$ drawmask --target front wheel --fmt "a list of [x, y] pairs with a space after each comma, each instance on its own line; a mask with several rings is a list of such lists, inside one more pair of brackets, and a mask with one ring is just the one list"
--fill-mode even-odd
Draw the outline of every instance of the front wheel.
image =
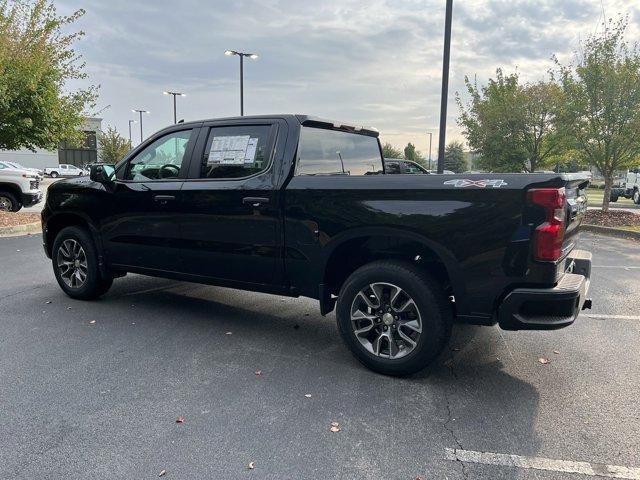
[[640, 205], [640, 190], [636, 189], [633, 194], [633, 200], [636, 205]]
[[450, 338], [452, 319], [452, 310], [447, 296], [438, 283], [429, 275], [410, 263], [391, 261], [377, 261], [359, 268], [346, 280], [339, 294], [336, 313], [339, 331], [344, 341], [359, 361], [372, 370], [384, 374], [401, 376], [416, 373], [424, 368], [437, 357]]
[[0, 211], [12, 212], [16, 212], [21, 209], [22, 205], [15, 195], [9, 192], [2, 191], [0, 194]]
[[50, 176], [52, 178], [57, 178], [59, 176], [58, 172], [54, 172], [56, 171], [52, 172], [51, 171]]
[[107, 292], [111, 286], [113, 278], [104, 279], [100, 274], [98, 266], [98, 255], [92, 239], [88, 232], [81, 227], [65, 227], [57, 236], [54, 242], [52, 252], [52, 260], [55, 277], [62, 290], [69, 296], [75, 299], [88, 300], [97, 298]]

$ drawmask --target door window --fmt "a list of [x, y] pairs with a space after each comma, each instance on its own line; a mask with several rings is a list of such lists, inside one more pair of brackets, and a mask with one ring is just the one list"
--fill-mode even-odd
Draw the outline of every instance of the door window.
[[240, 126], [214, 127], [210, 130], [200, 171], [200, 178], [244, 178], [264, 171], [269, 167], [270, 157], [269, 141], [271, 129], [271, 125], [244, 125]]
[[157, 139], [146, 147], [133, 158], [129, 161], [125, 172], [124, 179], [134, 181], [153, 181], [179, 178], [183, 167], [183, 163], [188, 143], [192, 134], [192, 130], [185, 130], [183, 131], [173, 132]]

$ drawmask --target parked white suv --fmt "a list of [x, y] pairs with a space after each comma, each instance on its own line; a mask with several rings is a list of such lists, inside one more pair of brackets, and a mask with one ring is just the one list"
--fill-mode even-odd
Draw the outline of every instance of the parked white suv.
[[29, 207], [41, 201], [43, 195], [40, 189], [40, 176], [33, 172], [26, 170], [10, 168], [3, 164], [0, 164], [0, 211], [18, 212], [22, 207]]
[[44, 169], [44, 173], [52, 178], [56, 178], [60, 176], [77, 176], [88, 175], [88, 172], [73, 165], [67, 164], [61, 164], [56, 167], [48, 167]]

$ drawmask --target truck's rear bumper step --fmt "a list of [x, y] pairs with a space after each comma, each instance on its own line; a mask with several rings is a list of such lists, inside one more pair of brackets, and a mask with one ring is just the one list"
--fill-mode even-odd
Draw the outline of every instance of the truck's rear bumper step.
[[587, 297], [590, 282], [591, 262], [591, 253], [583, 251], [572, 252], [569, 271], [574, 273], [565, 273], [555, 287], [549, 288], [518, 288], [509, 293], [505, 298], [498, 311], [498, 321], [501, 327], [506, 330], [550, 330], [562, 328], [571, 325], [583, 308], [590, 308], [591, 302]]

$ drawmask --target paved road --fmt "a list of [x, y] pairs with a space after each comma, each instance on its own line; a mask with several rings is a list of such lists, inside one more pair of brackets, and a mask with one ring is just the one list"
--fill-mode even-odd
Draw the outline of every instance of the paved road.
[[[412, 378], [396, 379], [377, 375], [360, 366], [341, 343], [332, 318], [322, 319], [314, 301], [276, 297], [131, 275], [118, 281], [101, 301], [89, 303], [68, 300], [57, 287], [37, 237], [0, 238], [1, 277], [0, 300], [0, 479], [152, 479], [165, 469], [167, 479], [417, 479], [587, 479], [583, 474], [557, 472], [563, 468], [605, 472], [605, 465], [640, 468], [640, 312], [640, 244], [584, 234], [582, 245], [596, 254], [593, 282], [594, 315], [623, 316], [611, 318], [581, 317], [573, 327], [555, 332], [503, 332], [496, 328], [456, 327], [451, 347], [432, 368]], [[340, 433], [329, 432], [332, 420], [340, 423]], [[548, 357], [552, 362], [542, 366], [537, 358]], [[185, 418], [183, 425], [174, 422], [179, 415]], [[447, 459], [459, 455], [464, 462]]]

